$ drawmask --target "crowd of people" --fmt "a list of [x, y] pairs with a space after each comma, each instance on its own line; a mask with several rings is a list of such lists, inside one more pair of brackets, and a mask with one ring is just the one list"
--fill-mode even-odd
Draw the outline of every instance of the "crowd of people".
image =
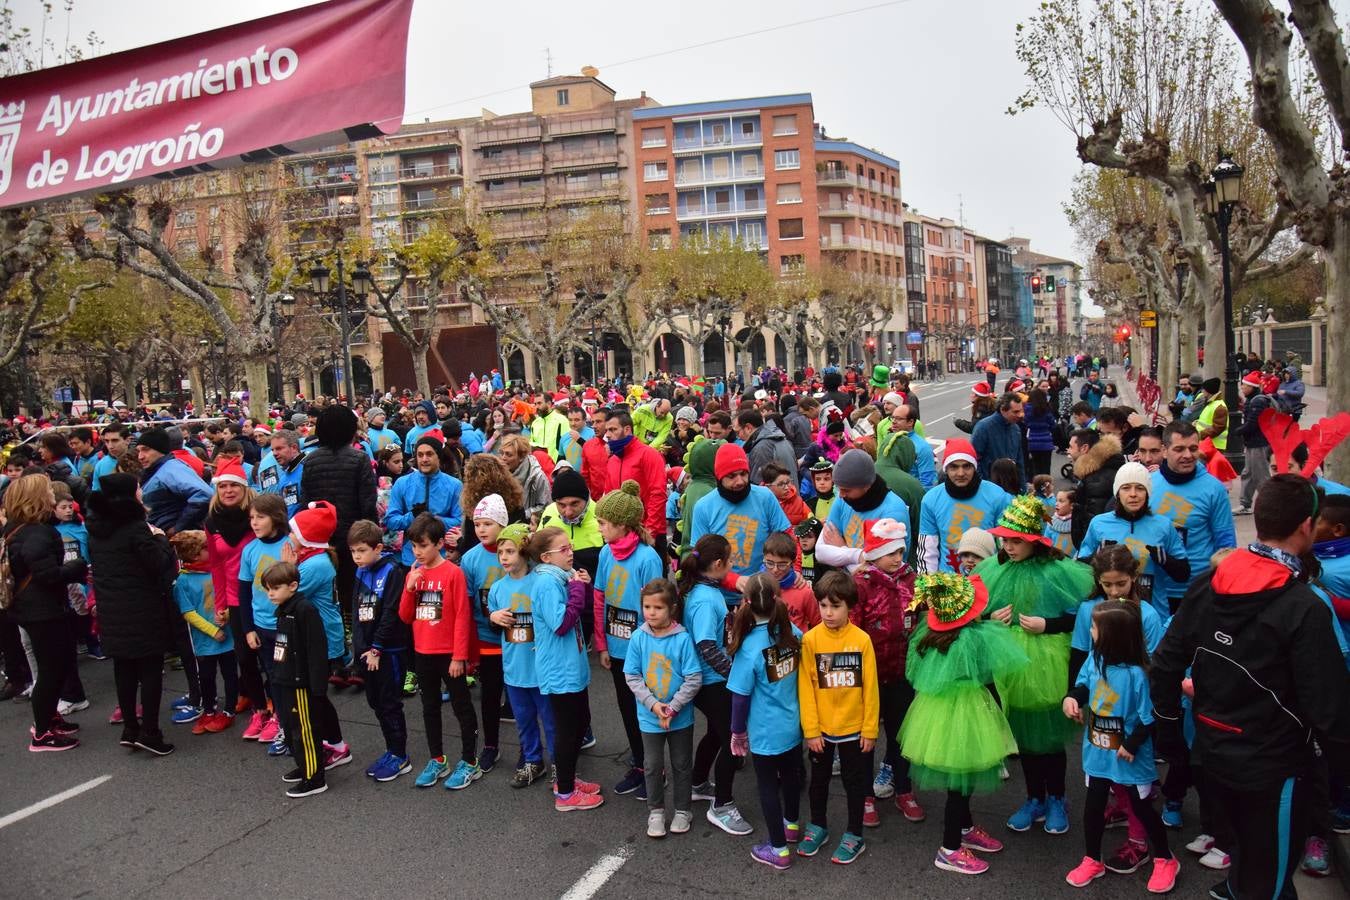
[[[1099, 361], [1080, 355], [1081, 385], [1046, 358], [1020, 362], [997, 394], [997, 359], [973, 393], [968, 439], [929, 440], [909, 376], [884, 366], [760, 372], [747, 384], [660, 377], [633, 384], [506, 386], [496, 372], [429, 397], [396, 389], [358, 404], [297, 399], [257, 419], [229, 406], [214, 417], [145, 417], [122, 407], [71, 421], [18, 421], [4, 461], [0, 634], [7, 697], [31, 704], [30, 750], [69, 751], [81, 743], [74, 714], [90, 707], [77, 659], [112, 659], [121, 745], [154, 757], [174, 753], [170, 725], [202, 735], [232, 732], [293, 763], [281, 777], [292, 799], [326, 792], [329, 772], [354, 760], [330, 694], [363, 690], [384, 746], [363, 748], [371, 780], [464, 790], [502, 766], [513, 789], [547, 780], [557, 812], [594, 810], [612, 793], [645, 799], [649, 837], [689, 832], [696, 803], [707, 802], [706, 820], [732, 836], [756, 832], [733, 794], [745, 758], [752, 760], [765, 838], [750, 849], [754, 861], [779, 869], [828, 849], [832, 863], [853, 864], [888, 800], [911, 823], [941, 803], [944, 831], [933, 864], [950, 873], [980, 875], [1004, 843], [971, 819], [972, 795], [1007, 790], [1008, 766], [1020, 767], [1026, 794], [1004, 824], [1011, 832], [1068, 832], [1069, 743], [1081, 742], [1083, 858], [1065, 877], [1075, 887], [1149, 865], [1148, 891], [1171, 892], [1181, 867], [1175, 852], [1187, 792], [1200, 799], [1187, 850], [1224, 876], [1211, 897], [1285, 896], [1295, 867], [1326, 875], [1330, 833], [1350, 830], [1350, 491], [1317, 472], [1331, 446], [1301, 444], [1285, 375], [1267, 391], [1259, 363], [1244, 382], [1248, 457], [1239, 512], [1251, 510], [1257, 540], [1239, 548], [1227, 486], [1210, 471], [1225, 445], [1227, 412], [1211, 383], [1183, 383], [1172, 422], [1154, 428], [1122, 402]], [[617, 706], [631, 765], [614, 785], [584, 779], [593, 703]], [[832, 777], [842, 779], [847, 821], [831, 830], [826, 803]], [[181, 666], [187, 692], [162, 710], [165, 667]], [[426, 747], [410, 747], [405, 703], [417, 696]], [[448, 703], [459, 727], [460, 753], [446, 752], [442, 707]], [[520, 757], [502, 759], [502, 722], [514, 722]], [[1125, 842], [1104, 853], [1104, 829], [1126, 825]], [[1058, 479], [1051, 469], [1056, 450], [1069, 455]]]

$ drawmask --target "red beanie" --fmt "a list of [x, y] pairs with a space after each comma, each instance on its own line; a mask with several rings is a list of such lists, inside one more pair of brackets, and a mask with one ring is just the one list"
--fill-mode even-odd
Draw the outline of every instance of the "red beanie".
[[748, 472], [750, 468], [747, 456], [743, 448], [735, 444], [727, 443], [718, 449], [715, 457], [714, 468], [715, 479], [719, 480], [733, 473], [743, 471]]
[[290, 522], [291, 531], [303, 546], [311, 548], [326, 548], [337, 527], [336, 508], [326, 501], [316, 501], [310, 503], [307, 508], [297, 512]]

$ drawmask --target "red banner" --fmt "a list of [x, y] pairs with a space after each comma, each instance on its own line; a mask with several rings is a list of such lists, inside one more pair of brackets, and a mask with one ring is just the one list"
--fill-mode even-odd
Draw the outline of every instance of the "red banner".
[[99, 189], [127, 187], [148, 180], [209, 171], [399, 130], [404, 108], [406, 47], [412, 0], [336, 0], [167, 42], [0, 80], [0, 207], [30, 204], [41, 200]]

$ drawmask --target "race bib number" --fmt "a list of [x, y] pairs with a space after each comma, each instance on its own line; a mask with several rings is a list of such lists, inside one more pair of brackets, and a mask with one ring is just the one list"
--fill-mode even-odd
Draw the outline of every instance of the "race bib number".
[[1122, 717], [1104, 716], [1098, 716], [1093, 714], [1090, 719], [1088, 729], [1089, 742], [1093, 746], [1103, 750], [1116, 751], [1122, 746], [1123, 734], [1123, 721]]
[[804, 580], [809, 584], [814, 584], [814, 566], [803, 566], [801, 573]]
[[488, 618], [490, 614], [488, 603], [489, 588], [481, 588], [478, 592], [478, 600], [479, 608], [483, 618]]
[[264, 491], [272, 489], [277, 485], [279, 478], [277, 471], [274, 467], [269, 467], [260, 473], [260, 485]]
[[532, 612], [513, 612], [515, 622], [505, 630], [504, 635], [507, 642], [515, 644], [529, 644], [534, 642], [534, 632]]
[[273, 662], [280, 663], [287, 661], [289, 649], [288, 647], [289, 636], [283, 633], [277, 633], [273, 651]]
[[415, 610], [415, 620], [420, 621], [439, 621], [442, 617], [443, 598], [440, 591], [423, 591], [420, 595]]
[[771, 646], [764, 649], [763, 653], [767, 680], [771, 683], [776, 683], [788, 677], [797, 671], [800, 655], [798, 650], [782, 651], [776, 647]]
[[862, 687], [862, 656], [861, 652], [843, 652], [817, 655], [817, 668], [820, 686], [826, 689]]
[[364, 623], [375, 621], [375, 597], [362, 598], [363, 600], [358, 607], [357, 614], [358, 621]]
[[912, 610], [906, 610], [903, 615], [903, 628], [906, 635], [912, 634], [917, 624], [917, 614]]
[[297, 505], [299, 501], [299, 490], [298, 485], [293, 483], [285, 485], [282, 490], [281, 495], [284, 501], [289, 506]]
[[78, 543], [72, 540], [65, 540], [64, 543], [63, 563], [69, 563], [79, 559], [79, 554]]
[[606, 605], [606, 631], [608, 635], [623, 640], [631, 640], [633, 632], [637, 626], [637, 612], [619, 607]]
[[1149, 603], [1153, 597], [1154, 575], [1140, 575], [1137, 579], [1137, 585], [1141, 603]]

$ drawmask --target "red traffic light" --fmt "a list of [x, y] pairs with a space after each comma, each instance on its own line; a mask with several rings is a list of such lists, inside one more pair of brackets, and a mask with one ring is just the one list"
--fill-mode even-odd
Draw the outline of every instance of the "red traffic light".
[[1042, 284], [1042, 278], [1038, 275], [1032, 275], [1030, 281], [1031, 287], [1033, 292], [1039, 292]]
[[876, 345], [876, 339], [873, 337], [869, 337], [866, 342], [869, 349], [875, 349]]

